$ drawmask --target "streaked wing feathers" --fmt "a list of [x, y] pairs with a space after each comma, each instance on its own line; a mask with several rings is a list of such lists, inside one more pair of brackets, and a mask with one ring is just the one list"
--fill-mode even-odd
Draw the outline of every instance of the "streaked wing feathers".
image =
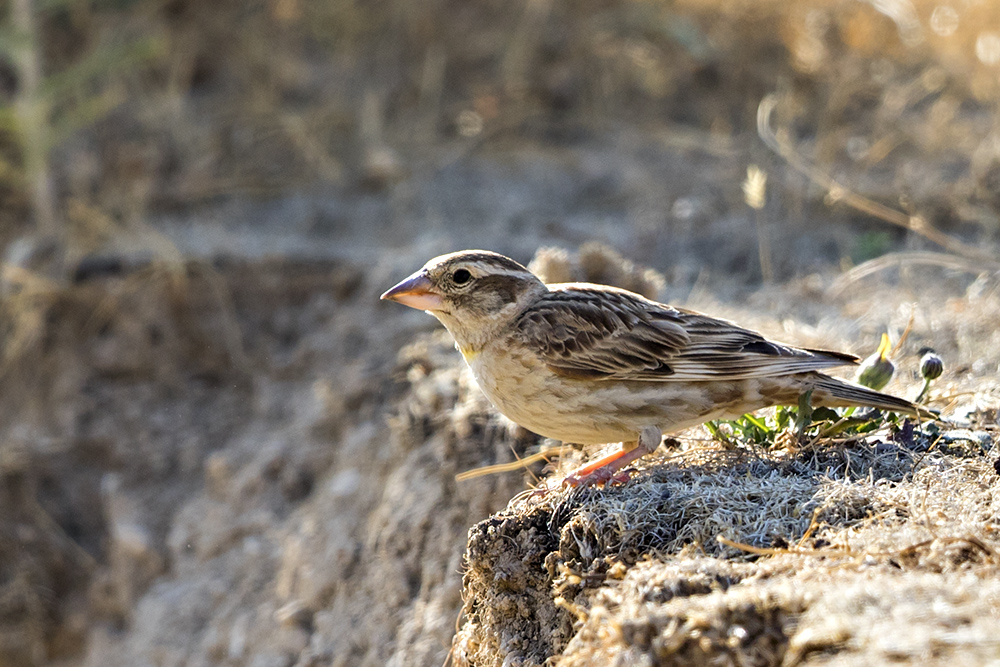
[[793, 348], [768, 341], [759, 334], [726, 321], [660, 304], [623, 290], [579, 284], [551, 285], [551, 291], [524, 312], [515, 325], [515, 335], [538, 354], [552, 371], [564, 376], [582, 379], [615, 379], [657, 381], [730, 380], [803, 372], [856, 363], [856, 356], [841, 353]]

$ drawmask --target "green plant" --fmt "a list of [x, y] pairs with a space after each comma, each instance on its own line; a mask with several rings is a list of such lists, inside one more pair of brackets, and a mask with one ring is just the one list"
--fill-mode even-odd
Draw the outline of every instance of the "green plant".
[[795, 446], [809, 445], [822, 438], [862, 436], [884, 427], [897, 428], [902, 420], [897, 414], [871, 410], [855, 414], [853, 410], [841, 411], [825, 407], [812, 408], [810, 392], [800, 397], [798, 406], [780, 406], [771, 411], [759, 414], [746, 414], [735, 420], [719, 420], [706, 423], [706, 427], [713, 437], [731, 446], [740, 443], [769, 448], [774, 448], [791, 443]]

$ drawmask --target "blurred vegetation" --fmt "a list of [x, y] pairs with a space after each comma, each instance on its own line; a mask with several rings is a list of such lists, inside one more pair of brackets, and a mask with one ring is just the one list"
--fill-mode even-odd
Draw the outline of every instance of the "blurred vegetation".
[[[40, 233], [99, 243], [99, 224], [131, 224], [153, 210], [191, 206], [210, 198], [235, 194], [266, 196], [315, 184], [351, 189], [387, 187], [437, 158], [436, 147], [497, 141], [559, 142], [627, 126], [691, 136], [701, 145], [721, 140], [761, 154], [755, 132], [756, 107], [766, 95], [774, 95], [773, 124], [798, 152], [846, 188], [977, 243], [1000, 237], [1000, 140], [996, 111], [1000, 81], [1000, 6], [993, 2], [810, 0], [804, 2], [692, 0], [615, 2], [531, 0], [516, 3], [275, 0], [202, 2], [191, 0], [4, 0], [0, 82], [0, 242], [37, 227]], [[812, 199], [830, 195], [800, 181], [779, 185], [784, 196], [763, 215], [772, 218], [801, 217]], [[882, 238], [874, 234], [858, 242], [859, 259], [881, 251]]]

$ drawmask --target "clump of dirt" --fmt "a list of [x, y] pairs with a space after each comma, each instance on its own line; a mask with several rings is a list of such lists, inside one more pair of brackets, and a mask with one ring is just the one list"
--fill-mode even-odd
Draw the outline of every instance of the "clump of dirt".
[[[797, 664], [831, 665], [856, 664], [981, 664], [1000, 647], [992, 633], [996, 562], [940, 575], [883, 562], [854, 562], [846, 559], [781, 555], [753, 564], [735, 564], [710, 558], [654, 560], [634, 566], [622, 580], [591, 595], [592, 606], [582, 611], [579, 631], [554, 664], [564, 665], [613, 664], [617, 661], [632, 664], [749, 664], [760, 665]], [[730, 586], [661, 600], [648, 600], [648, 591], [721, 569], [737, 569], [745, 578]]]
[[500, 513], [478, 524], [470, 531], [463, 588], [466, 600], [464, 628], [454, 642], [453, 657], [457, 665], [499, 665], [512, 660], [528, 664], [538, 664], [566, 643], [572, 635], [571, 616], [554, 603], [550, 590], [553, 573], [548, 569], [559, 546], [558, 535], [551, 528], [552, 511], [539, 510], [522, 513]]
[[[752, 665], [781, 665], [801, 606], [791, 599], [782, 599], [755, 586], [743, 586], [740, 580], [752, 574], [752, 567], [708, 558], [693, 558], [682, 564], [649, 561], [638, 565], [613, 587], [603, 589], [593, 597], [594, 607], [580, 614], [586, 620], [555, 665], [612, 664], [620, 663], [636, 664], [703, 665], [707, 663]], [[658, 594], [659, 589], [669, 591], [667, 595]], [[673, 607], [684, 611], [671, 614]]]

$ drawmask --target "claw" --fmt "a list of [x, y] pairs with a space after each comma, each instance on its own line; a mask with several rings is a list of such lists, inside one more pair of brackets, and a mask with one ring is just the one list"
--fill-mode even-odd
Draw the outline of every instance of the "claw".
[[637, 472], [633, 469], [628, 469], [626, 470], [622, 470], [614, 474], [609, 481], [610, 483], [617, 484], [623, 484], [629, 481], [634, 473]]
[[530, 491], [527, 496], [530, 499], [543, 497], [547, 495], [552, 489], [546, 486], [540, 486]]

